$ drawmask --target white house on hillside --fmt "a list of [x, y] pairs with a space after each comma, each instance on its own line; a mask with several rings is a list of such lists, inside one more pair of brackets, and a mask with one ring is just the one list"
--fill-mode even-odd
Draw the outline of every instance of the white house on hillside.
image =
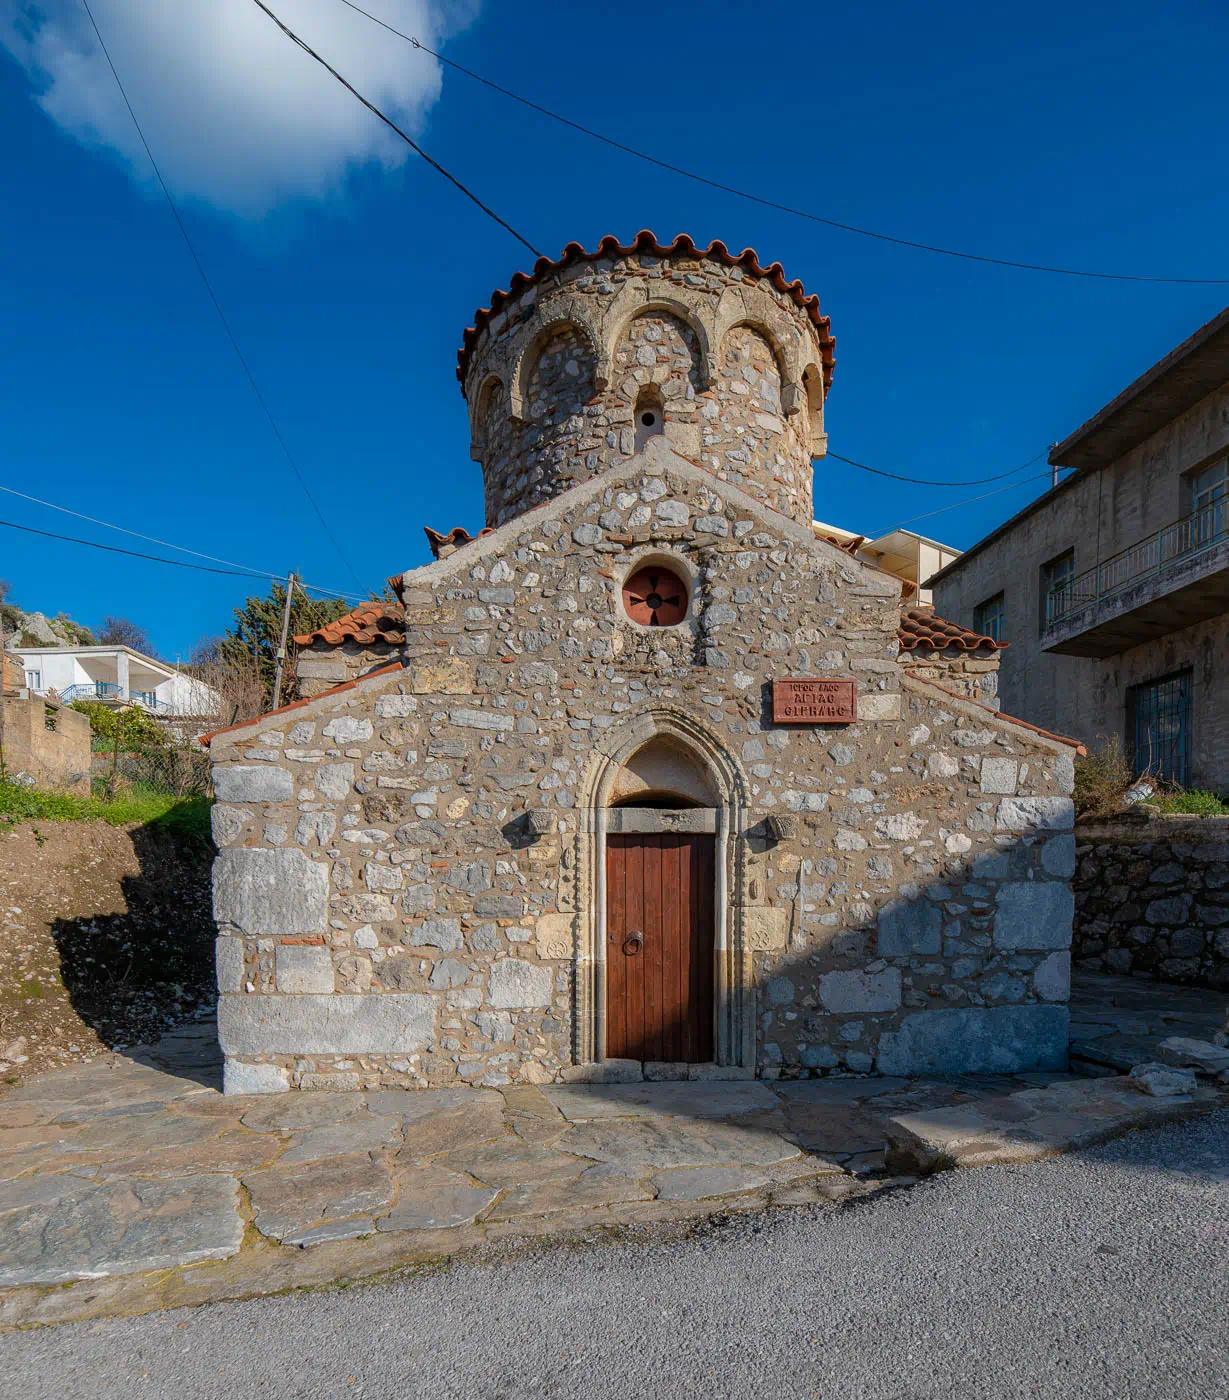
[[185, 716], [214, 716], [220, 712], [220, 696], [215, 689], [165, 664], [123, 645], [12, 647], [12, 654], [21, 658], [27, 687], [33, 694], [46, 695], [53, 691], [65, 702], [83, 699], [98, 700], [118, 708], [133, 704], [164, 717]]

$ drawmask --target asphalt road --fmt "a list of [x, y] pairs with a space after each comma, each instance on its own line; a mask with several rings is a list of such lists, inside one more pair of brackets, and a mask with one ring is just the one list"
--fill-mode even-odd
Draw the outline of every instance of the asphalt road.
[[619, 1242], [498, 1252], [397, 1283], [56, 1328], [0, 1338], [0, 1394], [26, 1400], [259, 1397], [428, 1397], [432, 1400], [519, 1400], [523, 1397], [637, 1400], [641, 1397], [820, 1397], [824, 1400], [929, 1400], [953, 1396], [1213, 1400], [1229, 1398], [1229, 1111], [1196, 1123], [1142, 1133], [1088, 1153], [1034, 1166], [957, 1172], [849, 1209], [775, 1211], [681, 1234], [646, 1230]]

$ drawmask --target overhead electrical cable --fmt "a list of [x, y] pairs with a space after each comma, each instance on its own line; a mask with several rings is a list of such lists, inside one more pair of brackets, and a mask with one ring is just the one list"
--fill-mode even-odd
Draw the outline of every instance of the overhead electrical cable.
[[[1052, 479], [1050, 471], [1022, 479], [1000, 488], [962, 501], [956, 502], [935, 510], [899, 522], [891, 529], [900, 529], [915, 523], [998, 495], [1036, 481]], [[1075, 470], [1072, 468], [1060, 468], [1064, 471]], [[879, 533], [890, 533], [889, 530]], [[877, 534], [871, 538], [878, 538]]]
[[[279, 579], [285, 577], [285, 571], [265, 570], [231, 561], [151, 536], [34, 496], [0, 484], [0, 490], [19, 498], [119, 532], [218, 564], [227, 565], [252, 576]], [[302, 580], [296, 580], [303, 586], [341, 599], [366, 601], [370, 595], [353, 593], [321, 586], [302, 584]]]
[[720, 182], [671, 163], [603, 134], [529, 99], [438, 53], [413, 36], [396, 29], [351, 0], [340, 0], [343, 4], [418, 49], [475, 81], [559, 123], [626, 154], [692, 181], [775, 210], [860, 236], [949, 257], [1016, 269], [1073, 277], [1151, 283], [1215, 285], [1229, 284], [1229, 278], [1205, 278], [1133, 275], [1037, 264], [978, 254], [900, 237], [846, 223], [781, 203]]
[[939, 487], [963, 487], [984, 484], [1004, 479], [1030, 467], [1049, 451], [1049, 447], [1043, 449], [1027, 462], [1005, 472], [985, 478], [958, 482], [932, 480], [900, 475], [869, 466], [831, 451], [826, 452], [826, 457], [837, 460], [874, 475], [905, 483]]
[[200, 259], [138, 119], [87, 0], [81, 0], [126, 107], [169, 207], [210, 299], [260, 406], [279, 445], [325, 533], [360, 589], [364, 586], [329, 526], [290, 450], [257, 383]]
[[431, 156], [379, 108], [364, 96], [318, 53], [293, 31], [261, 0], [252, 0], [275, 24], [280, 30], [308, 55], [323, 67], [365, 107], [394, 132], [423, 159], [487, 215], [537, 257], [545, 256], [534, 245], [486, 204], [469, 188]]
[[221, 568], [170, 559], [46, 531], [0, 519], [0, 525], [34, 534], [43, 537], [72, 543], [136, 558], [209, 573], [254, 578], [279, 577], [240, 569]]

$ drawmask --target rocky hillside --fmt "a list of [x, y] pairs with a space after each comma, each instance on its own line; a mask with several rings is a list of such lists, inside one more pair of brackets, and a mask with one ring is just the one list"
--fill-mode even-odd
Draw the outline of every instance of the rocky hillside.
[[26, 612], [12, 603], [0, 602], [0, 620], [2, 620], [5, 646], [11, 648], [14, 644], [25, 646], [96, 645], [96, 639], [92, 632], [62, 613], [49, 620], [42, 612]]

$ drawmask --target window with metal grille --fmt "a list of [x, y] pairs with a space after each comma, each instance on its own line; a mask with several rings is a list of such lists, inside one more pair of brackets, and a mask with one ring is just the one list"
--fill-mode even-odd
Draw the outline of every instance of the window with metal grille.
[[1069, 610], [1070, 600], [1065, 594], [1075, 574], [1074, 549], [1069, 549], [1041, 565], [1039, 581], [1039, 631], [1044, 631], [1051, 616], [1058, 616]]
[[1187, 669], [1132, 688], [1128, 691], [1128, 737], [1134, 771], [1137, 776], [1148, 775], [1186, 786], [1189, 778], [1191, 741], [1191, 701], [1192, 671]]
[[1005, 628], [1005, 594], [1000, 592], [976, 606], [974, 610], [974, 631], [984, 636], [990, 636], [996, 643], [1002, 640]]

